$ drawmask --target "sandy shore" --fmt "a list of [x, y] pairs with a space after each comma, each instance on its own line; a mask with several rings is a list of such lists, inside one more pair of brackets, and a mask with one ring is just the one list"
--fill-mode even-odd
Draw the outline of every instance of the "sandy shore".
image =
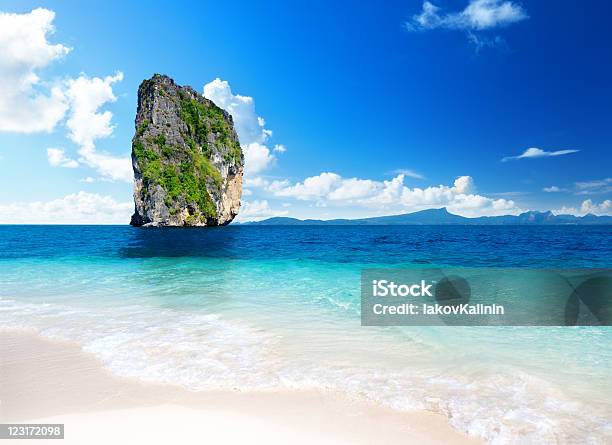
[[[258, 393], [189, 391], [178, 386], [147, 384], [115, 377], [105, 370], [95, 357], [82, 351], [76, 344], [46, 340], [30, 332], [0, 331], [0, 423], [65, 423], [65, 439], [62, 443], [79, 444], [133, 444], [140, 443], [223, 444], [252, 443], [281, 444], [395, 444], [476, 444], [480, 442], [452, 429], [443, 416], [425, 412], [399, 413], [369, 404], [352, 401], [333, 393], [309, 392], [274, 392]], [[16, 442], [22, 444], [36, 441]]]

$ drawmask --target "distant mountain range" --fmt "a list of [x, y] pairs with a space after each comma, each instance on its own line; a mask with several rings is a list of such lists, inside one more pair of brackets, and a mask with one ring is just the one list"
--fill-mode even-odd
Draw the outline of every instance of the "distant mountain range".
[[603, 225], [612, 224], [612, 216], [598, 216], [590, 214], [580, 217], [569, 215], [555, 215], [551, 212], [528, 211], [518, 215], [493, 216], [469, 218], [450, 213], [446, 208], [426, 210], [405, 214], [357, 219], [344, 219], [322, 220], [309, 219], [303, 220], [287, 217], [275, 217], [256, 222], [248, 222], [242, 224], [255, 225]]

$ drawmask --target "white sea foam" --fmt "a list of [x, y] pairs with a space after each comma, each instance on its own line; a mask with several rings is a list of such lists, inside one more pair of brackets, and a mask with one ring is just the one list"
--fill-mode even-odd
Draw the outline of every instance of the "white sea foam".
[[315, 329], [306, 335], [288, 335], [288, 331], [278, 331], [203, 311], [144, 306], [135, 304], [110, 307], [41, 303], [0, 299], [0, 322], [3, 327], [34, 329], [43, 336], [79, 342], [85, 351], [95, 354], [109, 370], [118, 375], [148, 381], [180, 384], [192, 389], [239, 389], [243, 390], [324, 389], [343, 392], [351, 397], [369, 400], [397, 410], [425, 409], [445, 414], [454, 427], [497, 445], [515, 443], [604, 443], [612, 438], [609, 407], [594, 407], [569, 396], [550, 383], [527, 373], [518, 367], [471, 364], [449, 367], [445, 362], [436, 367], [435, 352], [429, 352], [431, 361], [423, 360], [427, 352], [419, 341], [406, 345], [405, 353], [414, 353], [414, 361], [410, 366], [389, 359], [393, 354], [379, 356], [377, 350], [350, 335], [325, 337]]

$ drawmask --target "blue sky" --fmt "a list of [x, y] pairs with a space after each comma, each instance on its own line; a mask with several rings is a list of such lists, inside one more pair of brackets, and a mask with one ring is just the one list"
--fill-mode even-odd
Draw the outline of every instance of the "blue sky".
[[612, 31], [608, 25], [612, 7], [605, 2], [466, 0], [430, 2], [304, 2], [182, 2], [170, 7], [167, 2], [103, 2], [94, 6], [76, 2], [1, 2], [0, 63], [4, 86], [0, 92], [0, 222], [128, 222], [132, 207], [129, 158], [138, 83], [159, 71], [202, 92], [208, 83], [208, 96], [233, 114], [248, 158], [241, 220], [278, 215], [325, 218], [390, 214], [447, 206], [451, 211], [468, 216], [513, 213], [533, 209], [572, 213], [612, 214], [612, 134]]

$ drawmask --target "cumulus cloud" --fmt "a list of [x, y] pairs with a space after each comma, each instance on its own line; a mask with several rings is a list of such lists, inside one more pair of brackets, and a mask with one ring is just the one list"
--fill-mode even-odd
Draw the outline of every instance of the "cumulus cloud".
[[273, 210], [270, 206], [267, 200], [255, 200], [250, 202], [243, 202], [242, 207], [238, 216], [238, 221], [254, 221], [276, 216], [288, 215], [288, 211], [284, 210]]
[[228, 82], [218, 78], [204, 86], [203, 95], [231, 114], [236, 128], [245, 157], [245, 176], [253, 175], [261, 172], [273, 164], [275, 160], [272, 150], [281, 154], [286, 150], [284, 146], [278, 144], [271, 150], [267, 143], [273, 132], [266, 128], [264, 119], [256, 113], [254, 100], [251, 96], [234, 95]]
[[69, 138], [78, 145], [87, 148], [93, 148], [96, 139], [111, 135], [113, 130], [111, 123], [112, 115], [110, 111], [99, 112], [100, 108], [107, 103], [117, 101], [112, 89], [112, 84], [123, 79], [123, 73], [118, 73], [114, 76], [108, 76], [104, 78], [95, 77], [91, 78], [82, 75], [75, 79], [68, 81], [67, 95], [71, 104], [70, 116], [66, 123], [69, 133]]
[[510, 156], [502, 158], [502, 162], [512, 160], [532, 158], [555, 157], [575, 153], [580, 151], [573, 149], [568, 149], [553, 151], [546, 151], [539, 148], [532, 147], [525, 150], [522, 154], [515, 156]]
[[612, 200], [605, 200], [598, 204], [593, 202], [590, 198], [582, 202], [581, 208], [581, 212], [585, 214], [604, 215], [612, 215]]
[[81, 191], [61, 198], [49, 201], [23, 202], [7, 204], [0, 204], [0, 223], [5, 224], [127, 224], [133, 209], [133, 202], [118, 202], [110, 196], [103, 196]]
[[600, 216], [612, 216], [612, 200], [605, 200], [600, 203], [595, 203], [590, 199], [586, 199], [588, 200], [583, 201], [580, 208], [572, 207], [563, 207], [557, 210], [555, 210], [552, 212], [558, 215], [563, 214], [568, 214], [578, 216], [583, 216], [589, 214]]
[[276, 144], [274, 147], [273, 151], [278, 153], [282, 153], [286, 152], [287, 149], [286, 148], [283, 144]]
[[258, 173], [264, 170], [268, 167], [275, 161], [275, 157], [270, 153], [270, 149], [266, 146], [259, 143], [255, 142], [245, 145], [246, 144], [241, 144], [244, 154], [246, 175], [252, 175]]
[[352, 178], [348, 179], [340, 180], [340, 185], [328, 193], [327, 198], [332, 201], [340, 201], [364, 198], [369, 196], [376, 192], [377, 185], [376, 181], [369, 180], [365, 179]]
[[325, 172], [294, 184], [283, 183], [276, 181], [262, 185], [265, 189], [278, 197], [289, 198], [306, 201], [313, 201], [319, 206], [354, 206], [388, 212], [409, 212], [432, 208], [447, 207], [450, 212], [465, 216], [516, 214], [522, 212], [512, 200], [490, 198], [476, 194], [473, 179], [469, 176], [458, 177], [451, 186], [442, 185], [423, 188], [404, 186], [405, 175], [400, 174], [390, 180], [382, 181], [354, 178], [343, 178], [335, 173]]
[[66, 156], [64, 149], [58, 148], [47, 148], [47, 156], [49, 164], [52, 166], [68, 168], [75, 168], [79, 166], [78, 162]]
[[343, 182], [341, 177], [334, 173], [324, 172], [317, 176], [306, 178], [302, 183], [298, 183], [294, 185], [289, 185], [276, 181], [271, 184], [271, 190], [274, 191], [276, 196], [295, 198], [301, 200], [314, 200], [326, 197]]
[[[95, 140], [112, 135], [113, 129], [111, 111], [99, 111], [105, 104], [116, 100], [112, 90], [112, 84], [123, 79], [122, 73], [102, 78], [96, 77], [90, 78], [82, 74], [78, 78], [52, 82], [47, 82], [40, 79], [37, 72], [66, 55], [71, 49], [61, 44], [51, 44], [47, 37], [54, 32], [53, 21], [56, 13], [46, 9], [39, 8], [25, 14], [0, 13], [0, 72], [2, 79], [0, 86], [0, 131], [30, 133], [42, 131], [51, 131], [67, 116], [65, 123], [69, 138], [79, 146], [79, 162], [98, 170], [102, 177], [113, 180], [132, 181], [131, 163], [128, 156], [118, 157], [96, 151]], [[47, 153], [49, 162], [53, 166], [73, 168], [80, 166], [78, 161], [68, 157], [62, 149], [49, 149]]]
[[462, 30], [481, 31], [518, 22], [528, 18], [526, 11], [518, 4], [511, 1], [489, 0], [471, 0], [463, 11], [444, 13], [441, 8], [428, 1], [424, 1], [421, 13], [415, 14], [406, 25], [408, 29], [412, 31], [427, 30], [439, 28]]
[[108, 137], [112, 134], [114, 127], [112, 123], [112, 114], [109, 110], [102, 111], [101, 108], [108, 103], [116, 102], [116, 97], [113, 92], [112, 85], [123, 79], [123, 74], [120, 72], [115, 75], [102, 78], [98, 77], [88, 77], [82, 74], [77, 78], [68, 81], [66, 95], [70, 104], [70, 110], [66, 125], [69, 131], [68, 136], [79, 148], [80, 161], [96, 170], [107, 179], [131, 182], [133, 178], [131, 159], [127, 156], [120, 157], [97, 151], [95, 144], [98, 139]]
[[71, 49], [61, 44], [52, 44], [46, 39], [54, 32], [53, 21], [56, 13], [47, 9], [39, 8], [24, 14], [0, 13], [0, 75], [2, 79], [0, 83], [0, 131], [9, 132], [31, 133], [43, 131], [51, 132], [64, 116], [68, 106], [60, 85], [42, 82], [36, 72], [66, 55]]

